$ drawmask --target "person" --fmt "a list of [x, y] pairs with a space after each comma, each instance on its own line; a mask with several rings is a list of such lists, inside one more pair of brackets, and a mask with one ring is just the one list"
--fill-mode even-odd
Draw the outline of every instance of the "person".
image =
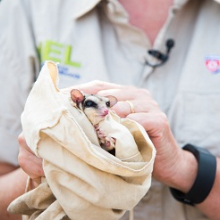
[[[0, 117], [0, 174], [0, 213], [1, 219], [20, 219], [20, 216], [10, 215], [6, 210], [9, 203], [24, 192], [27, 175], [37, 181], [39, 177], [44, 175], [42, 168], [42, 161], [30, 152], [22, 133], [19, 137], [20, 150], [19, 157], [19, 166], [17, 158], [18, 152], [17, 136], [21, 131], [20, 118], [27, 96], [39, 72], [41, 64], [46, 60], [51, 60], [59, 63], [60, 85], [61, 89], [72, 85], [86, 92], [102, 95], [109, 94], [114, 95], [119, 101], [113, 108], [119, 116], [131, 118], [144, 126], [157, 150], [151, 189], [134, 209], [134, 219], [139, 220], [148, 218], [153, 220], [220, 219], [219, 207], [220, 203], [220, 164], [219, 159], [220, 153], [219, 118], [220, 120], [219, 92], [220, 62], [218, 25], [220, 21], [220, 5], [218, 0], [146, 0], [140, 1], [126, 0], [106, 0], [56, 1], [2, 0], [0, 7], [0, 46], [1, 50], [0, 61], [0, 77], [1, 100]], [[132, 110], [125, 100], [129, 100], [133, 105]], [[127, 219], [129, 215], [125, 214], [122, 219]], [[204, 148], [210, 152], [204, 152]]]

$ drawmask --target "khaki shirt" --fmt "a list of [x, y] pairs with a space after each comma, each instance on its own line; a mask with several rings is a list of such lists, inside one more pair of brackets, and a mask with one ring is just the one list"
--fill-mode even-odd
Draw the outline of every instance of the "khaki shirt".
[[[39, 71], [40, 64], [46, 60], [51, 60], [59, 63], [61, 87], [82, 83], [96, 79], [123, 84], [129, 84], [148, 89], [163, 111], [167, 114], [171, 128], [180, 147], [187, 143], [194, 144], [208, 149], [214, 154], [220, 157], [220, 122], [220, 88], [219, 84], [220, 36], [220, 1], [208, 0], [176, 0], [170, 10], [168, 19], [158, 35], [154, 45], [150, 45], [148, 38], [142, 31], [130, 25], [128, 21], [128, 15], [122, 6], [115, 0], [104, 1], [96, 0], [68, 0], [64, 2], [60, 0], [52, 2], [40, 0], [36, 1], [24, 0], [3, 0], [0, 5], [0, 47], [1, 51], [0, 58], [0, 87], [1, 91], [0, 102], [0, 160], [17, 164], [17, 136], [21, 130], [20, 125], [20, 117], [26, 98]], [[134, 219], [139, 220], [145, 219], [158, 220], [176, 220], [197, 219], [202, 220], [208, 219], [195, 208], [183, 205], [175, 201], [171, 196], [168, 188], [160, 183], [153, 181], [151, 189], [136, 208]], [[146, 64], [146, 60], [153, 64], [159, 63], [157, 59], [149, 55], [147, 51], [152, 48], [166, 53], [165, 41], [170, 38], [175, 39], [175, 46], [172, 50], [168, 61], [160, 67], [154, 69]]]

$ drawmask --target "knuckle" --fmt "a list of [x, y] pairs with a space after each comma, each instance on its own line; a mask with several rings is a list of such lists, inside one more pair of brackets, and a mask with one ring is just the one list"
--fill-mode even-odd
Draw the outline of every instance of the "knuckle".
[[165, 113], [161, 112], [159, 118], [161, 126], [162, 124], [163, 126], [164, 127], [168, 127], [169, 125], [167, 117]]
[[92, 83], [93, 84], [100, 89], [104, 88], [104, 84], [105, 84], [103, 81], [99, 80], [93, 80]]
[[124, 86], [125, 89], [137, 90], [137, 87], [136, 87], [132, 85], [127, 85], [129, 86]]
[[154, 100], [152, 98], [151, 102], [152, 106], [159, 108], [159, 104]]
[[18, 137], [18, 142], [20, 146], [23, 146], [25, 144], [25, 140], [23, 134], [20, 134]]
[[138, 99], [140, 99], [144, 101], [148, 100], [149, 101], [153, 100], [151, 94], [147, 89], [142, 89], [144, 88], [138, 89], [136, 88], [133, 93], [134, 93], [137, 98], [138, 96]]
[[141, 94], [145, 95], [146, 96], [150, 96], [151, 98], [151, 93], [146, 89], [143, 88], [139, 90]]
[[18, 158], [18, 162], [20, 166], [20, 167], [24, 168], [26, 165], [26, 159], [21, 152], [20, 154], [19, 152]]
[[161, 119], [165, 121], [167, 121], [167, 116], [164, 112], [161, 112], [160, 116], [161, 114]]

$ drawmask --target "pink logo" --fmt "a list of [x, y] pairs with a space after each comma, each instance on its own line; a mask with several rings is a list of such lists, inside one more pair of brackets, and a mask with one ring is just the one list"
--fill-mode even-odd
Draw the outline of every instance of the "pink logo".
[[208, 70], [213, 73], [217, 73], [220, 72], [220, 57], [218, 56], [207, 56], [205, 59], [205, 64]]

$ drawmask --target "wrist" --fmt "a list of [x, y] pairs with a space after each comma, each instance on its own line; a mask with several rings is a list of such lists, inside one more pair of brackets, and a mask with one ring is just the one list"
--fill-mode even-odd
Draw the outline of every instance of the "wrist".
[[191, 205], [202, 203], [207, 197], [210, 193], [215, 182], [216, 172], [217, 166], [216, 157], [211, 154], [210, 152], [205, 149], [191, 145], [192, 144], [188, 144], [183, 147], [184, 150], [188, 151], [193, 154], [197, 161], [198, 165], [198, 167], [196, 177], [191, 188], [190, 189], [187, 193], [174, 188], [170, 188], [171, 192], [175, 199], [183, 203]]
[[177, 161], [177, 166], [176, 164], [177, 169], [172, 178], [172, 180], [169, 185], [169, 186], [179, 190], [185, 193], [187, 193], [191, 188], [196, 178], [196, 177], [198, 170], [198, 163], [194, 155], [190, 152], [180, 149], [181, 154], [178, 160]]
[[[188, 191], [192, 185], [195, 179], [198, 167], [198, 165], [195, 157], [189, 152], [183, 150], [176, 145], [176, 146], [172, 152], [172, 156], [171, 154], [168, 155], [168, 159], [165, 161], [160, 158], [160, 154], [157, 154], [156, 161], [153, 173], [154, 177], [159, 181], [170, 187], [171, 187], [175, 188], [184, 192]], [[158, 170], [157, 164], [161, 164], [163, 163], [162, 169], [160, 165]]]

